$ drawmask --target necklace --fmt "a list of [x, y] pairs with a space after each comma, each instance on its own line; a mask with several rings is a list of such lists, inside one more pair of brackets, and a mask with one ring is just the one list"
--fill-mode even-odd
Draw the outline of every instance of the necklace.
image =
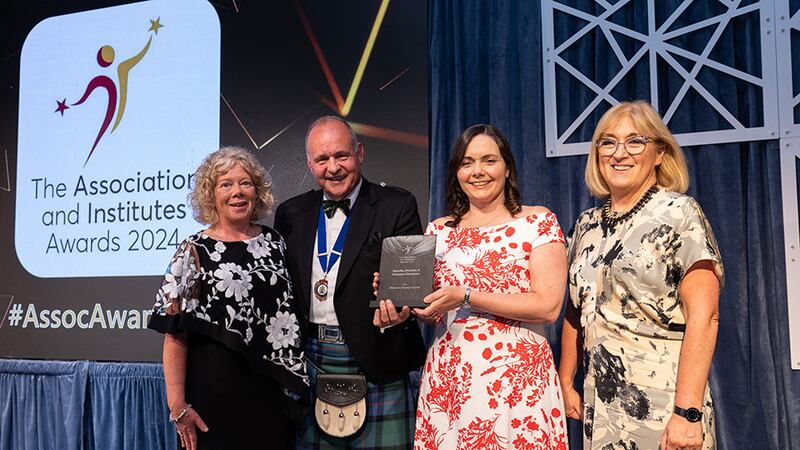
[[609, 198], [602, 207], [602, 221], [608, 225], [613, 225], [624, 222], [633, 216], [647, 204], [654, 194], [658, 192], [659, 189], [657, 184], [653, 184], [637, 202], [631, 209], [623, 213], [619, 213], [611, 211], [611, 199]]

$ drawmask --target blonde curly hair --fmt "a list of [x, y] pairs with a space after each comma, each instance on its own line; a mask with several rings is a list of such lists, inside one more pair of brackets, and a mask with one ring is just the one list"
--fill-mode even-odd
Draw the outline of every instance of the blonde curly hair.
[[271, 191], [272, 184], [265, 169], [250, 152], [240, 147], [226, 146], [208, 155], [195, 172], [195, 185], [190, 195], [194, 218], [199, 222], [209, 225], [215, 224], [219, 219], [214, 202], [214, 194], [217, 178], [231, 170], [237, 163], [251, 176], [256, 190], [256, 201], [250, 220], [259, 220], [271, 212], [274, 201]]

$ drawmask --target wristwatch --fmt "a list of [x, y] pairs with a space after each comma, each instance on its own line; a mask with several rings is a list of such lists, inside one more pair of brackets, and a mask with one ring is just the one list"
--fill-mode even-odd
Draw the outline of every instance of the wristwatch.
[[471, 307], [470, 298], [471, 292], [471, 288], [466, 286], [465, 290], [464, 297], [461, 307], [462, 309], [469, 310]]
[[685, 409], [681, 408], [676, 405], [674, 408], [674, 413], [684, 418], [691, 423], [695, 423], [701, 420], [702, 416], [702, 412], [696, 408], [692, 407]]

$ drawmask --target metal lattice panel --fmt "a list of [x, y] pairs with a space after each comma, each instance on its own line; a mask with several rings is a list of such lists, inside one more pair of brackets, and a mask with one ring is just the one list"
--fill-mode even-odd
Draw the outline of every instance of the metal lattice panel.
[[778, 79], [781, 137], [800, 137], [800, 68], [795, 68], [800, 61], [792, 62], [796, 58], [800, 59], [800, 1], [781, 0], [776, 3], [775, 13], [775, 33], [778, 58]]
[[[602, 113], [620, 101], [641, 98], [648, 100], [662, 115], [682, 145], [694, 145], [757, 140], [778, 138], [779, 133], [774, 1], [708, 0], [663, 1], [649, 0], [598, 0], [594, 1], [542, 0], [547, 156], [561, 156], [587, 153], [592, 130]], [[599, 62], [594, 53], [608, 55]], [[742, 39], [752, 43], [747, 46], [741, 45]]]
[[800, 279], [797, 275], [800, 271], [800, 201], [797, 181], [800, 170], [800, 139], [796, 138], [780, 140], [782, 193], [786, 269], [786, 277], [787, 287], [791, 365], [793, 369], [800, 370]]

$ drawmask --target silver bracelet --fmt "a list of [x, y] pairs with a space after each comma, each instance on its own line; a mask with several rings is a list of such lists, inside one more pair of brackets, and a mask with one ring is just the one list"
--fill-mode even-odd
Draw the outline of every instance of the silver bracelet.
[[466, 310], [469, 310], [471, 307], [470, 298], [471, 292], [471, 288], [466, 286], [465, 290], [463, 302], [461, 307]]
[[188, 403], [174, 419], [170, 413], [169, 422], [177, 424], [177, 422], [186, 416], [186, 415], [192, 407], [192, 405]]

